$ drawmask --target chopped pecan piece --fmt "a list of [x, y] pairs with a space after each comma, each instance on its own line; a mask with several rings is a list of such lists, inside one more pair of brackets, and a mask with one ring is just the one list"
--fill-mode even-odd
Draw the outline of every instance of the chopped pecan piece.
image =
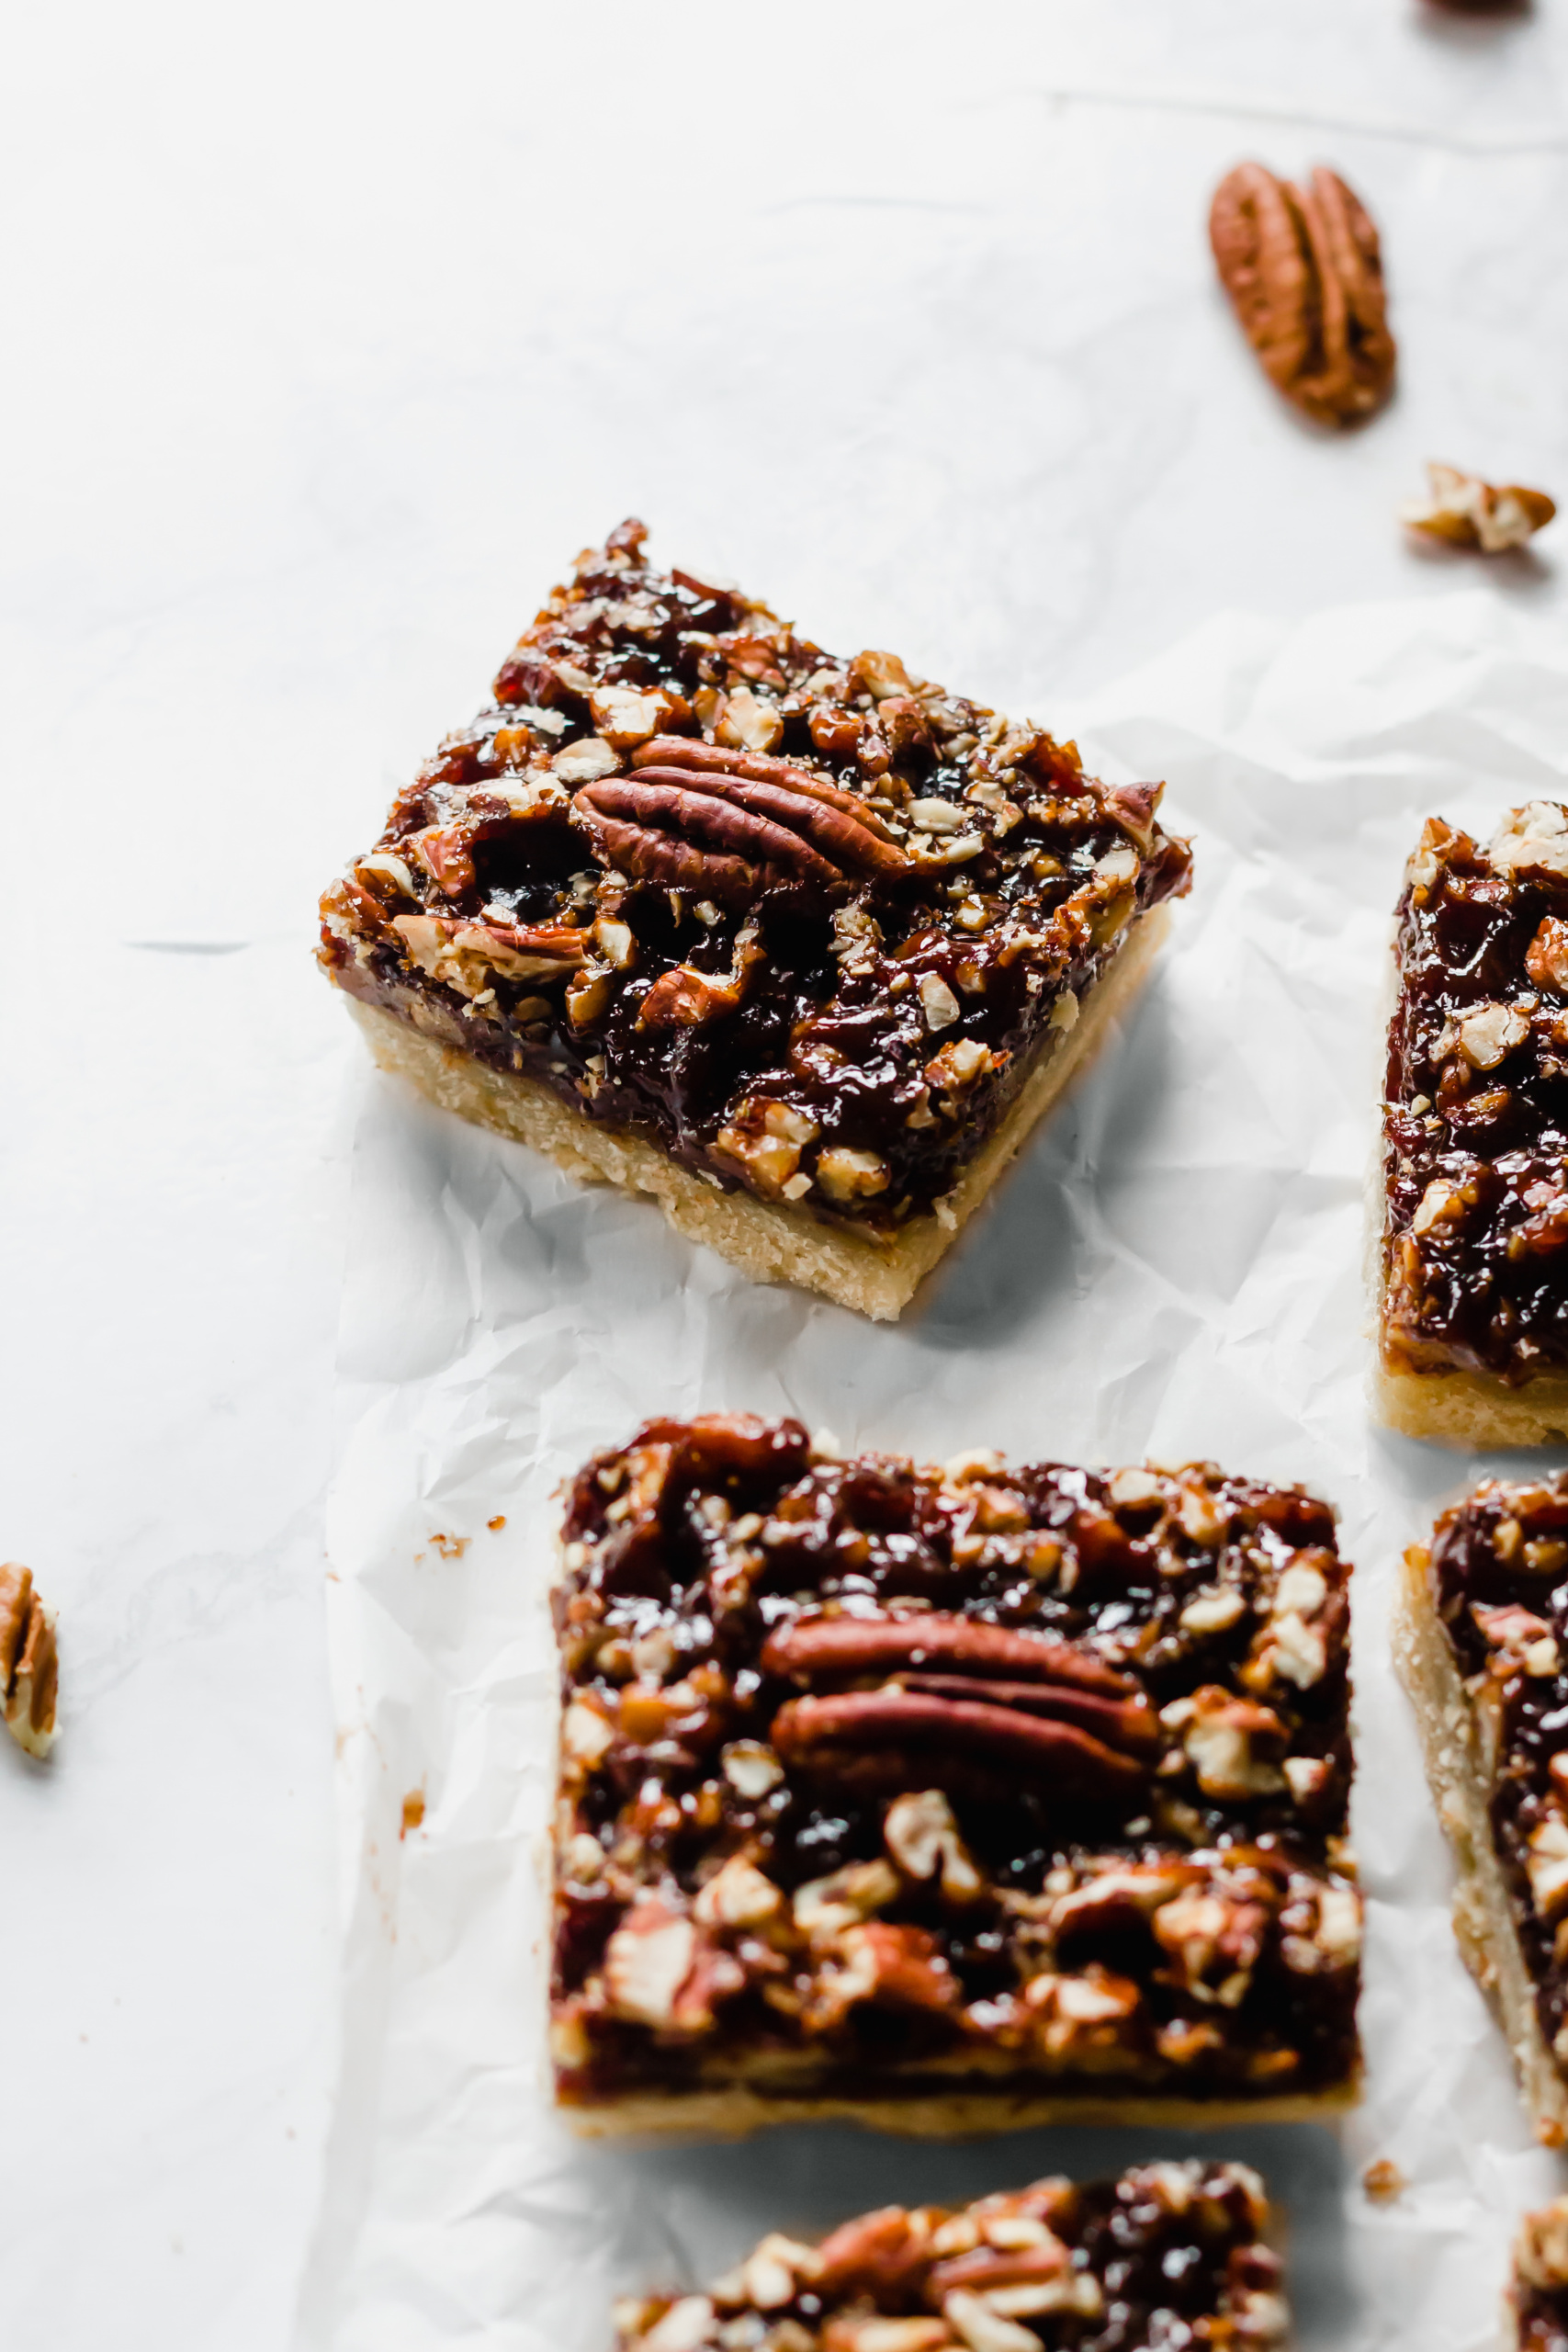
[[1407, 503], [1399, 509], [1400, 519], [1412, 528], [1432, 537], [1490, 554], [1518, 548], [1555, 517], [1555, 502], [1543, 492], [1514, 485], [1496, 487], [1444, 463], [1428, 462], [1429, 496], [1425, 500]]

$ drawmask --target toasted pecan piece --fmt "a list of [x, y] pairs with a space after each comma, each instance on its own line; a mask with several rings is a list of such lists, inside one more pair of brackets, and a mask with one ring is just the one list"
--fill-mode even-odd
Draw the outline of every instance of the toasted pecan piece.
[[1556, 503], [1548, 494], [1516, 484], [1495, 486], [1445, 463], [1427, 462], [1429, 494], [1426, 500], [1408, 502], [1399, 509], [1400, 519], [1410, 528], [1450, 544], [1491, 554], [1518, 548], [1556, 516]]

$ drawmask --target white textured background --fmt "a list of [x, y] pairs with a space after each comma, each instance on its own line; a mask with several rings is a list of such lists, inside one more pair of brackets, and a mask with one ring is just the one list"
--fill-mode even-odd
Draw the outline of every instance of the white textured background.
[[[565, 559], [631, 509], [654, 525], [655, 551], [729, 570], [830, 644], [892, 643], [918, 666], [1071, 731], [1092, 693], [1224, 605], [1292, 619], [1358, 598], [1451, 595], [1473, 568], [1407, 548], [1390, 515], [1434, 455], [1568, 493], [1568, 21], [1562, 0], [1470, 26], [1408, 0], [1037, 0], [1026, 6], [536, 6], [88, 7], [65, 1], [13, 24], [0, 88], [0, 179], [7, 219], [1, 605], [6, 897], [0, 1053], [0, 1551], [29, 1560], [62, 1615], [66, 1736], [46, 1773], [0, 1754], [0, 1990], [10, 2026], [0, 2197], [4, 2335], [73, 2352], [281, 2352], [317, 2209], [338, 2056], [330, 1707], [322, 1632], [322, 1514], [358, 1063], [309, 957], [315, 888], [377, 822], [393, 780], [461, 717]], [[1211, 185], [1241, 154], [1339, 164], [1382, 222], [1404, 368], [1397, 403], [1364, 433], [1328, 442], [1283, 412], [1247, 358], [1213, 286], [1201, 228]], [[1562, 625], [1562, 527], [1484, 578], [1488, 598]], [[389, 1291], [421, 1274], [390, 1252]]]

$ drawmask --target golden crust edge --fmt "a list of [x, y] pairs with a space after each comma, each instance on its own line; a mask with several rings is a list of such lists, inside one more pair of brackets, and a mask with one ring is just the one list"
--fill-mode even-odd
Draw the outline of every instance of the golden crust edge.
[[[1544, 1374], [1517, 1388], [1491, 1376], [1468, 1372], [1398, 1373], [1380, 1361], [1372, 1372], [1371, 1400], [1379, 1422], [1400, 1433], [1455, 1446], [1479, 1449], [1537, 1446], [1568, 1440], [1568, 1374]], [[1379, 1298], [1379, 1319], [1382, 1326], [1383, 1302]]]
[[650, 1194], [684, 1238], [705, 1244], [754, 1280], [784, 1282], [813, 1291], [875, 1320], [894, 1320], [1007, 1170], [1035, 1126], [1075, 1075], [1092, 1059], [1110, 1027], [1141, 985], [1168, 926], [1168, 909], [1163, 904], [1141, 918], [1086, 1001], [1064, 1045], [1036, 1063], [1001, 1125], [965, 1169], [949, 1199], [951, 1226], [928, 1214], [912, 1221], [889, 1246], [820, 1223], [803, 1208], [716, 1191], [650, 1141], [598, 1125], [527, 1075], [496, 1070], [415, 1027], [381, 1005], [366, 1003], [333, 975], [378, 1067], [412, 1084], [434, 1104], [543, 1153], [571, 1176]]
[[1241, 2124], [1325, 2120], [1349, 2109], [1360, 2096], [1359, 2077], [1325, 2092], [1246, 2099], [1207, 2100], [1107, 2093], [1010, 2094], [1004, 2091], [960, 2092], [899, 2098], [835, 2097], [770, 2098], [742, 2086], [684, 2094], [641, 2094], [600, 2107], [558, 2102], [554, 2110], [570, 2130], [581, 2138], [742, 2138], [764, 2128], [795, 2122], [850, 2121], [892, 2136], [918, 2139], [957, 2139], [1068, 2124], [1182, 2129], [1230, 2129]]
[[1505, 1882], [1493, 1843], [1474, 1719], [1445, 1633], [1427, 1588], [1427, 1549], [1416, 1544], [1405, 1555], [1393, 1631], [1393, 1661], [1416, 1718], [1429, 1787], [1457, 1868], [1452, 1920], [1461, 1956], [1496, 2017], [1510, 2050], [1523, 2098], [1543, 2143], [1557, 2147], [1568, 2137], [1568, 2089], [1547, 2046], [1536, 2015], [1534, 1990], [1517, 1935]]

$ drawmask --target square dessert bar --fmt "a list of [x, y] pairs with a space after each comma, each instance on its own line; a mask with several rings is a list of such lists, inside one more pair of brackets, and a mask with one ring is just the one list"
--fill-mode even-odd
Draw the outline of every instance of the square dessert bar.
[[1263, 2237], [1271, 2219], [1259, 2177], [1240, 2164], [1154, 2163], [1089, 2185], [1052, 2177], [1017, 2192], [988, 2195], [960, 2210], [888, 2207], [848, 2222], [816, 2246], [771, 2233], [743, 2263], [703, 2294], [625, 2301], [616, 2308], [618, 2352], [1045, 2352], [1073, 2346], [1127, 2352], [1180, 2352], [1280, 2344], [1290, 2326], [1280, 2259]]
[[1552, 2146], [1568, 2139], [1568, 1474], [1524, 1484], [1486, 1481], [1438, 1521], [1431, 1542], [1407, 1552], [1395, 1655], [1418, 1718], [1432, 1790], [1459, 1868], [1454, 1926], [1466, 1962], [1498, 2010], [1539, 2134]]
[[1514, 2247], [1512, 2276], [1506, 2298], [1504, 2341], [1508, 2352], [1568, 2352], [1568, 2196], [1525, 2216]]
[[1408, 867], [1397, 933], [1398, 998], [1390, 1030], [1384, 1122], [1385, 1188], [1381, 1257], [1381, 1358], [1376, 1394], [1382, 1417], [1400, 1430], [1475, 1445], [1532, 1444], [1568, 1434], [1568, 810], [1538, 801], [1506, 814], [1486, 846], [1432, 819]]
[[397, 798], [379, 842], [323, 896], [321, 962], [361, 1020], [377, 1058], [446, 1107], [523, 1139], [579, 1176], [652, 1193], [672, 1223], [759, 1278], [798, 1283], [878, 1318], [896, 1317], [1144, 973], [1168, 899], [1189, 888], [1190, 852], [1156, 822], [1162, 786], [1111, 788], [1084, 775], [1075, 748], [916, 679], [885, 651], [832, 659], [758, 603], [688, 571], [657, 572], [643, 560], [643, 526], [628, 521], [557, 592], [498, 673], [494, 705], [446, 743]]
[[1350, 1782], [1347, 1577], [1328, 1508], [1303, 1492], [1228, 1478], [1212, 1465], [1098, 1474], [1054, 1464], [1012, 1469], [984, 1454], [933, 1468], [887, 1455], [841, 1459], [793, 1423], [717, 1416], [655, 1422], [581, 1471], [569, 1498], [557, 1605], [565, 1697], [555, 1854], [553, 2043], [558, 2100], [584, 2131], [742, 2131], [771, 2120], [838, 2114], [915, 2135], [1085, 2119], [1190, 2122], [1316, 2114], [1355, 2096], [1360, 1905], [1345, 1837]]

